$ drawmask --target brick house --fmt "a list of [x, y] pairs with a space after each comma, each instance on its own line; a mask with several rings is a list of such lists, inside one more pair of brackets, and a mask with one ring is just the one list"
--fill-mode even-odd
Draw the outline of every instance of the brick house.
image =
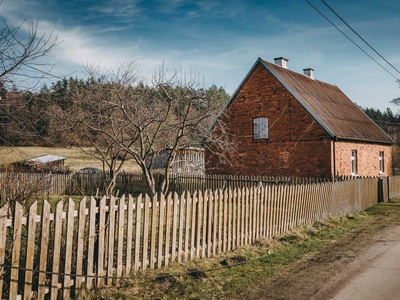
[[[275, 63], [270, 63], [259, 58], [255, 63], [219, 116], [227, 131], [234, 139], [235, 151], [229, 152], [229, 162], [221, 160], [216, 153], [224, 152], [215, 144], [206, 142], [205, 159], [207, 173], [214, 174], [282, 176], [325, 178], [331, 179], [337, 176], [376, 176], [392, 174], [392, 156], [391, 147], [394, 141], [385, 133], [350, 100], [337, 86], [314, 79], [314, 69], [304, 69], [304, 74], [288, 70], [288, 59], [281, 57], [275, 59]], [[218, 135], [218, 126], [213, 126], [210, 133]]]

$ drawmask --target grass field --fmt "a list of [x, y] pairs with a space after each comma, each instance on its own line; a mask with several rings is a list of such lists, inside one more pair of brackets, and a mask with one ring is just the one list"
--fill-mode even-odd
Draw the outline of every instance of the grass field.
[[[47, 147], [0, 147], [0, 165], [3, 165], [23, 160], [48, 154], [66, 157], [65, 163], [65, 167], [73, 171], [77, 171], [83, 168], [88, 167], [93, 167], [102, 168], [102, 162], [84, 153], [80, 148], [74, 147], [67, 148]], [[125, 162], [123, 169], [128, 172], [136, 171], [140, 171], [139, 167], [136, 164], [133, 160], [130, 160]]]

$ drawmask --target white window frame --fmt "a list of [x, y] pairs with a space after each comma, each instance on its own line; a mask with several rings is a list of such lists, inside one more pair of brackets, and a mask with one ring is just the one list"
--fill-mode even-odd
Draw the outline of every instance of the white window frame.
[[253, 139], [256, 140], [265, 140], [269, 138], [268, 122], [268, 118], [266, 117], [257, 117], [253, 119]]
[[384, 159], [384, 151], [379, 151], [379, 174], [385, 174]]
[[357, 174], [357, 150], [351, 150], [351, 174], [352, 176], [356, 176]]

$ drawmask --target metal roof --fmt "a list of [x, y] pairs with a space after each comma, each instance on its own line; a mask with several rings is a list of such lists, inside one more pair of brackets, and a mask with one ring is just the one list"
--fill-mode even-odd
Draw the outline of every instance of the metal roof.
[[336, 86], [308, 77], [310, 76], [295, 72], [272, 63], [259, 59], [258, 61], [262, 63], [286, 88], [325, 129], [333, 138], [382, 143], [393, 144], [393, 140], [380, 128], [354, 103]]
[[47, 154], [49, 155], [44, 155], [42, 156], [29, 159], [28, 159], [24, 162], [35, 164], [47, 163], [61, 160], [65, 160], [66, 158], [67, 157], [63, 157], [54, 155], [51, 155]]

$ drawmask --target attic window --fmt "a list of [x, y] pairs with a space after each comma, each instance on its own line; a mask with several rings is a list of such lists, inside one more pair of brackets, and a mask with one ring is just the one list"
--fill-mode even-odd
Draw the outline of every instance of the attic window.
[[268, 139], [268, 118], [266, 117], [258, 117], [253, 119], [253, 139], [257, 140], [264, 139]]

